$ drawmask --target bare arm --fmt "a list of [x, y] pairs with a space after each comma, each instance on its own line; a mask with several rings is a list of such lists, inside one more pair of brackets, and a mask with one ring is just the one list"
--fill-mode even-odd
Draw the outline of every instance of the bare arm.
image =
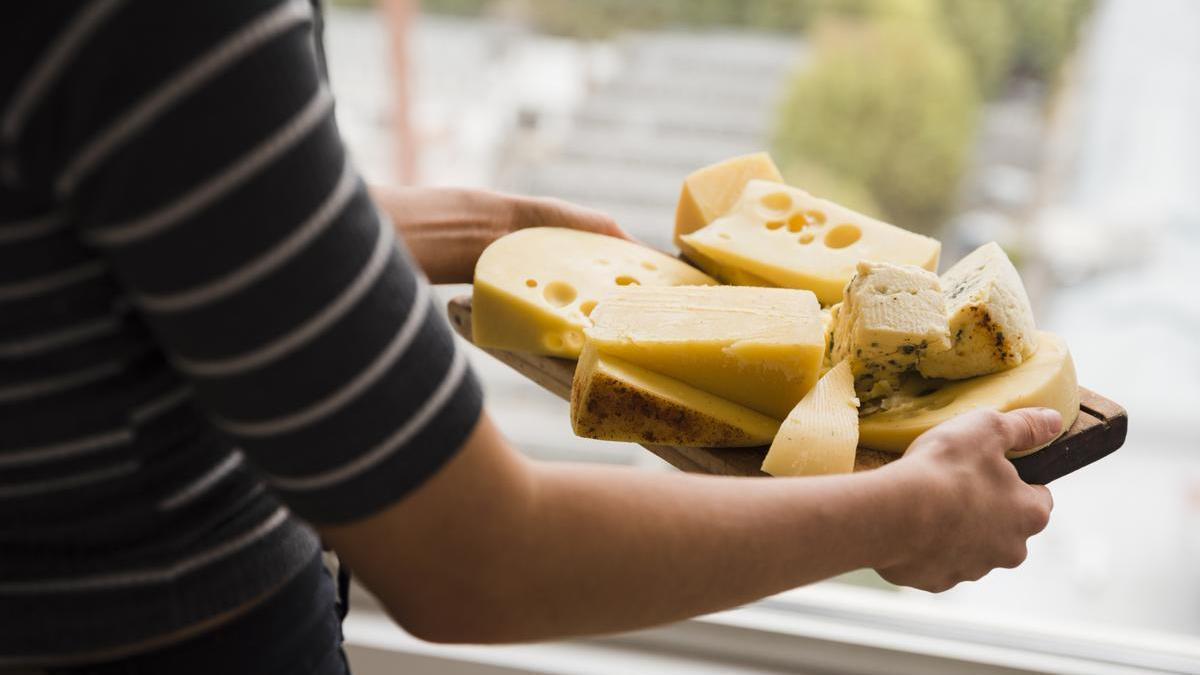
[[526, 227], [553, 226], [585, 230], [625, 238], [625, 234], [612, 219], [599, 212], [558, 200], [514, 196], [489, 191], [454, 188], [398, 188], [375, 186], [371, 190], [374, 201], [389, 217], [422, 269], [433, 283], [471, 283], [476, 260], [487, 245], [504, 234]]
[[939, 590], [999, 566], [1016, 566], [1024, 557], [1025, 539], [1045, 527], [1051, 503], [1045, 489], [1026, 487], [1003, 457], [1004, 450], [1047, 442], [1062, 421], [1026, 412], [1018, 414], [975, 413], [917, 440], [905, 461], [866, 474], [804, 479], [743, 479], [643, 473], [622, 469], [533, 463], [515, 454], [485, 417], [457, 458], [417, 492], [384, 512], [352, 525], [322, 529], [325, 536], [406, 629], [423, 638], [438, 641], [509, 642], [634, 629], [725, 608], [858, 568], [874, 566], [895, 582]]

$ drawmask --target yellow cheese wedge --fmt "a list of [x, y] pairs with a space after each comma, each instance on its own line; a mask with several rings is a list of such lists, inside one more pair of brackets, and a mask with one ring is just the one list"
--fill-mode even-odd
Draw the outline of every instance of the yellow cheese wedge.
[[[1025, 407], [1048, 407], [1059, 411], [1063, 417], [1065, 430], [1073, 424], [1079, 412], [1079, 393], [1074, 364], [1066, 344], [1060, 337], [1046, 332], [1038, 332], [1039, 347], [1034, 356], [1015, 368], [965, 380], [953, 381], [925, 381], [915, 380], [905, 383], [903, 391], [883, 402], [887, 409], [861, 417], [859, 427], [860, 443], [863, 447], [900, 454], [920, 435], [931, 428], [960, 414], [979, 408], [1009, 411]], [[1009, 454], [1015, 457], [1032, 451]]]
[[724, 266], [739, 269], [758, 276], [777, 286], [812, 290], [824, 306], [842, 300], [842, 291], [853, 275], [859, 260], [913, 265], [936, 272], [941, 246], [937, 240], [907, 231], [868, 217], [828, 201], [814, 197], [803, 190], [766, 181], [755, 180], [749, 182], [733, 210], [702, 229], [680, 236], [683, 244]]
[[953, 348], [938, 354], [931, 354], [921, 362], [919, 369], [922, 375], [930, 378], [963, 379], [1014, 367], [1032, 356], [1038, 346], [1034, 319], [1028, 296], [1018, 272], [999, 245], [993, 242], [981, 247], [962, 259], [942, 276], [941, 283], [945, 296]]
[[571, 395], [571, 419], [574, 432], [581, 437], [605, 440], [702, 447], [744, 447], [764, 445], [771, 441], [779, 427], [779, 421], [685, 384], [677, 380], [648, 370], [614, 357], [600, 354], [588, 346], [583, 352], [576, 370]]
[[660, 286], [716, 284], [713, 279], [681, 261], [635, 243], [601, 235], [560, 228], [527, 228], [501, 238], [485, 249], [475, 268], [473, 307], [473, 340], [481, 347], [536, 353], [576, 359], [583, 345], [583, 329], [591, 323], [588, 316], [604, 294], [627, 285]]
[[594, 325], [586, 331], [586, 341], [600, 352], [657, 372], [777, 419], [783, 419], [818, 379], [825, 348], [819, 305], [811, 292], [788, 289], [713, 286], [709, 287], [639, 288], [619, 289], [604, 299], [591, 315]]
[[858, 441], [858, 400], [855, 395], [853, 376], [848, 362], [843, 361], [827, 373], [790, 413], [781, 426], [762, 465], [762, 470], [774, 476], [804, 476], [849, 473], [854, 470]]
[[945, 351], [950, 348], [950, 337], [941, 285], [936, 274], [919, 267], [862, 261], [857, 266], [855, 276], [846, 287], [830, 339], [832, 363], [848, 362], [860, 397], [866, 400], [888, 395], [899, 386], [901, 375], [914, 368], [926, 354]]
[[723, 283], [748, 286], [776, 286], [761, 277], [737, 268], [724, 266], [683, 243], [681, 237], [702, 228], [731, 210], [749, 181], [757, 179], [783, 183], [783, 177], [767, 153], [758, 153], [730, 159], [695, 171], [685, 179], [676, 212], [675, 241], [690, 261]]

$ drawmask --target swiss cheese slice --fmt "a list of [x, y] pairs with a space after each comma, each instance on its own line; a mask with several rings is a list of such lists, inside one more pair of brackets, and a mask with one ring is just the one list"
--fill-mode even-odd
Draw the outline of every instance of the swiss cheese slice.
[[690, 261], [723, 283], [748, 286], [775, 286], [763, 278], [738, 268], [725, 266], [697, 251], [683, 242], [681, 237], [700, 229], [729, 212], [734, 206], [748, 182], [755, 179], [783, 183], [783, 177], [767, 153], [757, 153], [727, 160], [695, 171], [685, 179], [676, 211], [675, 241]]
[[963, 379], [1014, 367], [1032, 356], [1039, 346], [1029, 299], [1019, 274], [1001, 247], [993, 242], [981, 247], [962, 259], [943, 275], [941, 281], [945, 296], [953, 345], [951, 349], [938, 354], [931, 354], [920, 363], [919, 370], [924, 376], [934, 378]]
[[602, 235], [559, 228], [528, 228], [508, 235], [489, 245], [476, 264], [473, 294], [473, 340], [481, 347], [536, 353], [576, 359], [583, 345], [583, 329], [590, 324], [589, 314], [606, 292], [626, 286], [660, 286], [716, 284], [713, 279], [681, 261], [635, 243]]
[[600, 352], [673, 378], [779, 420], [783, 418], [818, 380], [824, 353], [824, 338], [819, 305], [811, 292], [790, 289], [713, 286], [709, 287], [625, 288], [606, 296], [591, 315], [593, 326], [586, 330], [586, 342]]
[[763, 445], [771, 441], [779, 427], [779, 421], [674, 379], [611, 356], [601, 354], [589, 346], [584, 349], [575, 373], [571, 395], [571, 418], [574, 432], [581, 437], [605, 440], [702, 447], [743, 447]]
[[744, 271], [762, 278], [776, 286], [812, 290], [823, 305], [831, 305], [842, 300], [842, 291], [853, 275], [859, 260], [915, 265], [936, 272], [941, 246], [938, 241], [873, 219], [793, 187], [755, 179], [749, 182], [732, 211], [703, 228], [680, 237], [682, 243], [723, 266]]
[[950, 346], [950, 337], [941, 285], [935, 274], [917, 266], [862, 261], [857, 266], [855, 276], [845, 289], [843, 302], [839, 304], [831, 338], [831, 362], [847, 362], [855, 380], [855, 388], [865, 400], [885, 396], [898, 388], [901, 375], [915, 368], [924, 355], [946, 351]]
[[[1079, 414], [1079, 393], [1074, 364], [1066, 344], [1060, 337], [1046, 332], [1038, 332], [1039, 347], [1034, 355], [1017, 367], [961, 381], [911, 380], [905, 383], [902, 391], [883, 402], [884, 409], [861, 417], [859, 428], [860, 443], [863, 447], [901, 454], [922, 433], [960, 414], [982, 408], [1005, 412], [1025, 407], [1048, 407], [1059, 411], [1063, 418], [1063, 430], [1068, 429]], [[1010, 454], [1017, 457], [1032, 451]]]
[[762, 465], [762, 470], [774, 476], [803, 476], [850, 473], [854, 468], [858, 442], [858, 400], [855, 395], [854, 380], [848, 362], [842, 361], [828, 372], [802, 399], [783, 422]]

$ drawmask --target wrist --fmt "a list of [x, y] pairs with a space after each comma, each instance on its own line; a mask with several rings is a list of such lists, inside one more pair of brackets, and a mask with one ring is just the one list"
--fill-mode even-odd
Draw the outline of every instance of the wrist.
[[932, 514], [934, 510], [929, 493], [916, 474], [899, 465], [893, 465], [868, 472], [864, 477], [873, 483], [871, 490], [878, 499], [870, 516], [876, 519], [877, 535], [874, 540], [877, 544], [871, 554], [870, 568], [884, 569], [909, 562], [924, 545], [929, 535]]

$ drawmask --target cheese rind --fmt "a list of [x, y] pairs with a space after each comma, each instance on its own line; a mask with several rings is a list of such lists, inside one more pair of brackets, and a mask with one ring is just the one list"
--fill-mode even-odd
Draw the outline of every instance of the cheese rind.
[[842, 361], [822, 377], [789, 414], [782, 424], [772, 443], [762, 466], [763, 471], [774, 476], [801, 476], [849, 473], [854, 470], [858, 441], [858, 400], [855, 395], [854, 380], [848, 362]]
[[679, 236], [681, 242], [722, 266], [745, 271], [780, 287], [812, 290], [824, 306], [840, 302], [843, 289], [853, 275], [859, 260], [915, 265], [935, 272], [942, 246], [937, 240], [904, 230], [811, 195], [800, 189], [766, 181], [754, 180], [748, 183], [736, 205], [729, 213], [693, 233]]
[[848, 362], [859, 396], [866, 400], [886, 396], [899, 387], [901, 376], [916, 367], [926, 355], [947, 350], [951, 344], [942, 291], [938, 276], [916, 266], [862, 261], [857, 266], [855, 276], [846, 287], [843, 302], [838, 305], [831, 337], [831, 362]]
[[951, 349], [924, 359], [918, 368], [924, 376], [933, 378], [962, 379], [990, 373], [1017, 366], [1032, 356], [1039, 346], [1029, 299], [1019, 274], [1005, 253], [996, 243], [992, 242], [981, 247], [962, 259], [942, 276], [942, 286], [945, 294], [953, 345]]
[[475, 268], [472, 326], [475, 343], [481, 347], [528, 352], [575, 359], [583, 346], [583, 329], [591, 324], [588, 314], [607, 293], [624, 285], [659, 286], [716, 284], [714, 280], [684, 262], [632, 242], [596, 234], [560, 228], [529, 228], [504, 236], [485, 249]]
[[684, 243], [682, 237], [706, 226], [732, 209], [749, 180], [761, 180], [782, 183], [783, 177], [767, 153], [757, 153], [729, 159], [693, 172], [685, 179], [676, 211], [674, 240], [686, 257], [695, 265], [723, 283], [735, 285], [769, 287], [777, 285], [742, 269], [725, 266]]
[[[959, 381], [910, 380], [904, 384], [903, 391], [882, 402], [885, 409], [861, 417], [859, 429], [860, 444], [864, 447], [901, 454], [922, 433], [960, 414], [982, 408], [1005, 412], [1026, 407], [1047, 407], [1059, 411], [1063, 418], [1064, 431], [1072, 425], [1079, 413], [1079, 390], [1072, 358], [1065, 342], [1059, 337], [1047, 332], [1039, 332], [1037, 352], [1019, 366], [987, 375]], [[1032, 453], [1035, 449], [1009, 455], [1014, 457]]]
[[571, 393], [571, 419], [574, 432], [582, 437], [604, 440], [702, 447], [750, 447], [769, 443], [779, 428], [779, 421], [673, 379], [586, 347], [583, 352], [576, 370]]
[[624, 288], [609, 295], [592, 313], [593, 326], [586, 331], [586, 342], [600, 352], [657, 372], [779, 420], [786, 415], [818, 379], [824, 354], [824, 341], [819, 305], [811, 292], [788, 289], [723, 286], [660, 288]]

